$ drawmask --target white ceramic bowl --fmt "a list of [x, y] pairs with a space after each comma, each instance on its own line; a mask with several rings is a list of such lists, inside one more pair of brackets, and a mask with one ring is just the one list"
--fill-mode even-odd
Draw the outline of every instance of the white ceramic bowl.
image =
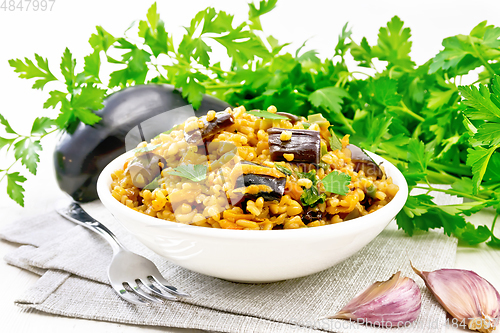
[[373, 153], [369, 153], [377, 163], [383, 162], [386, 172], [399, 187], [399, 191], [393, 200], [383, 208], [368, 215], [337, 224], [311, 228], [263, 231], [214, 229], [187, 225], [154, 218], [132, 210], [114, 199], [110, 193], [111, 173], [122, 166], [131, 153], [125, 153], [114, 160], [105, 168], [98, 179], [97, 188], [98, 194], [103, 204], [122, 224], [130, 232], [145, 245], [168, 260], [190, 270], [211, 276], [233, 281], [254, 283], [269, 282], [301, 277], [321, 271], [345, 260], [370, 242], [381, 232], [403, 207], [407, 199], [408, 189], [405, 178], [395, 166]]

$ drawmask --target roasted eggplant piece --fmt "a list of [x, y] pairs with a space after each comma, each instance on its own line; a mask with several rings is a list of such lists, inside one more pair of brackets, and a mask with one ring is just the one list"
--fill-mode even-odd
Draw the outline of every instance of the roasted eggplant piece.
[[[273, 161], [289, 161], [284, 158], [284, 154], [293, 154], [294, 158], [291, 162], [297, 163], [301, 162], [319, 164], [321, 155], [320, 153], [321, 145], [320, 132], [309, 130], [285, 129], [272, 127], [267, 131], [269, 135], [268, 138], [270, 154]], [[291, 140], [281, 141], [281, 133], [286, 130], [292, 132]]]
[[130, 173], [133, 184], [140, 189], [142, 189], [151, 183], [155, 178], [159, 176], [161, 172], [167, 165], [166, 161], [163, 157], [150, 152], [137, 156], [131, 161], [127, 167], [126, 172]]
[[302, 221], [306, 224], [307, 224], [314, 221], [321, 220], [323, 216], [323, 212], [319, 211], [321, 210], [316, 211], [312, 210], [309, 210], [305, 212], [302, 217]]
[[231, 204], [236, 205], [249, 199], [254, 200], [261, 196], [267, 201], [279, 201], [284, 194], [286, 182], [286, 176], [282, 173], [275, 169], [246, 161], [241, 161], [239, 169], [238, 167], [233, 170], [238, 173], [232, 175], [234, 186], [233, 196], [231, 194]]
[[367, 176], [373, 176], [379, 179], [383, 177], [383, 172], [379, 166], [374, 162], [372, 158], [365, 153], [363, 149], [354, 145], [350, 144], [346, 147], [351, 151], [351, 160], [354, 164], [354, 171], [359, 172], [361, 169], [365, 174]]
[[[77, 201], [86, 202], [97, 199], [96, 183], [99, 175], [103, 168], [116, 157], [125, 152], [125, 137], [132, 129], [148, 119], [170, 110], [189, 105], [182, 97], [180, 93], [171, 86], [161, 85], [140, 85], [121, 90], [107, 97], [104, 103], [104, 108], [96, 113], [103, 119], [92, 127], [81, 123], [73, 133], [63, 133], [55, 149], [54, 159], [56, 178], [60, 188], [71, 196]], [[210, 96], [204, 96], [201, 106], [194, 114], [200, 117], [210, 110], [224, 110], [230, 105]], [[178, 123], [176, 119], [171, 119], [177, 123], [158, 125], [159, 132], [155, 134], [151, 132], [142, 140], [148, 140]]]
[[200, 120], [203, 121], [204, 126], [202, 129], [194, 130], [185, 134], [185, 140], [190, 144], [196, 144], [198, 145], [202, 144], [201, 140], [205, 141], [210, 139], [218, 133], [228, 127], [234, 124], [234, 117], [231, 113], [225, 112], [217, 112], [215, 118], [211, 121], [207, 121], [207, 116], [200, 117]]

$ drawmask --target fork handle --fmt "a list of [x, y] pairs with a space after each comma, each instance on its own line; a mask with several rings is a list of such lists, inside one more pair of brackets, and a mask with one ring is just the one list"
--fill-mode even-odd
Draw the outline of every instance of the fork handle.
[[95, 232], [101, 236], [106, 239], [112, 248], [114, 253], [118, 252], [125, 249], [123, 245], [119, 242], [117, 238], [108, 228], [98, 221], [92, 217], [76, 202], [73, 202], [68, 205], [67, 203], [57, 205], [56, 210], [60, 215], [69, 220], [75, 223], [83, 226]]

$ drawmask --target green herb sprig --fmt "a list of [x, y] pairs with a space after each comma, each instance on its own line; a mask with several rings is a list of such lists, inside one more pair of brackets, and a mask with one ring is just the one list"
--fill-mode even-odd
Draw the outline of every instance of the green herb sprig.
[[181, 165], [166, 173], [170, 175], [182, 177], [190, 180], [194, 182], [199, 182], [206, 179], [208, 167], [204, 165], [196, 165], [189, 164], [185, 165]]
[[[299, 116], [321, 113], [334, 127], [339, 136], [349, 134], [351, 143], [378, 154], [398, 166], [408, 181], [410, 189], [423, 189], [427, 193], [410, 196], [404, 208], [397, 216], [398, 226], [410, 235], [419, 230], [442, 228], [444, 232], [470, 244], [486, 243], [500, 248], [500, 242], [493, 232], [500, 210], [500, 151], [499, 115], [500, 101], [500, 29], [481, 21], [469, 34], [461, 34], [444, 39], [442, 51], [422, 65], [417, 66], [411, 57], [411, 31], [397, 15], [380, 29], [377, 42], [371, 46], [365, 37], [356, 41], [347, 24], [342, 29], [332, 58], [320, 59], [315, 50], [305, 50], [305, 44], [293, 52], [288, 45], [265, 33], [260, 17], [276, 7], [276, 0], [261, 0], [258, 6], [250, 3], [247, 21], [236, 22], [231, 14], [210, 7], [197, 13], [187, 26], [184, 35], [174, 36], [167, 32], [154, 4], [147, 13], [145, 19], [132, 26], [123, 37], [112, 36], [100, 25], [88, 40], [94, 51], [84, 59], [84, 72], [75, 73], [75, 62], [68, 49], [64, 52], [59, 73], [51, 72], [47, 60], [35, 54], [34, 60], [11, 60], [10, 64], [22, 78], [35, 80], [33, 88], [38, 89], [54, 85], [44, 106], [59, 111], [53, 118], [34, 120], [45, 134], [35, 131], [25, 136], [15, 133], [3, 116], [1, 122], [7, 134], [0, 139], [0, 148], [5, 148], [31, 172], [35, 172], [43, 136], [57, 130], [72, 131], [80, 122], [92, 124], [100, 120], [94, 112], [102, 107], [102, 101], [109, 93], [128, 86], [146, 83], [169, 83], [182, 90], [182, 95], [197, 109], [204, 93], [212, 94], [235, 106], [244, 105], [247, 110], [266, 110], [270, 105]], [[7, 193], [19, 203], [23, 203], [23, 182], [27, 179], [11, 165], [0, 171], [1, 179], [7, 179]], [[471, 225], [464, 217], [491, 206], [497, 212], [492, 227]], [[438, 206], [432, 200], [432, 193], [438, 191], [472, 200], [459, 205]], [[226, 50], [230, 66], [225, 68], [212, 54], [211, 43], [218, 43]], [[480, 72], [476, 85], [460, 86], [461, 78], [475, 69]], [[102, 61], [115, 68], [109, 78], [98, 78]], [[347, 68], [346, 56], [352, 56], [357, 63], [357, 68]], [[430, 184], [450, 184], [450, 189], [436, 188]], [[363, 68], [370, 68], [373, 75], [363, 74]]]

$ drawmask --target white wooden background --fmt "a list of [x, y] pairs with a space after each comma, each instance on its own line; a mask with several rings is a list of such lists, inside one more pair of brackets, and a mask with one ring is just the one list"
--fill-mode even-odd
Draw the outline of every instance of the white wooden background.
[[[466, 34], [479, 22], [485, 20], [500, 27], [500, 2], [495, 0], [479, 0], [473, 1], [458, 0], [384, 1], [361, 0], [353, 1], [281, 0], [274, 12], [262, 18], [262, 23], [266, 32], [273, 35], [281, 42], [293, 42], [292, 51], [309, 38], [308, 47], [317, 49], [323, 57], [332, 55], [342, 26], [348, 21], [353, 29], [353, 38], [358, 41], [365, 35], [371, 44], [375, 43], [379, 27], [384, 25], [394, 15], [399, 15], [412, 30], [413, 58], [420, 65], [441, 50], [441, 41], [445, 37], [461, 33]], [[56, 0], [52, 12], [12, 12], [0, 10], [0, 113], [9, 119], [12, 126], [21, 133], [28, 133], [33, 117], [54, 114], [41, 108], [48, 93], [30, 89], [33, 83], [19, 79], [7, 63], [7, 59], [30, 57], [36, 52], [49, 59], [50, 66], [56, 74], [64, 47], [69, 47], [82, 66], [81, 58], [91, 52], [87, 41], [95, 25], [101, 25], [114, 35], [120, 35], [134, 19], [143, 19], [151, 1], [113, 0], [104, 1], [92, 0], [80, 1]], [[0, 301], [1, 332], [93, 332], [189, 332], [184, 330], [132, 326], [67, 318], [20, 310], [12, 302], [36, 281], [37, 276], [8, 265], [0, 259], [0, 279], [2, 287]], [[0, 184], [0, 227], [20, 217], [52, 210], [53, 201], [62, 195], [57, 188], [52, 170], [51, 149], [56, 142], [56, 137], [47, 137], [43, 143], [45, 148], [42, 155], [38, 176], [29, 176], [26, 186], [26, 208], [20, 208], [5, 195], [5, 182]], [[183, 25], [187, 25], [196, 12], [210, 5], [236, 15], [235, 21], [241, 20], [247, 13], [247, 1], [232, 0], [160, 1], [158, 5], [160, 14], [165, 23], [168, 32], [181, 33]], [[459, 246], [455, 266], [476, 271], [500, 290], [500, 253], [485, 246], [473, 247]], [[482, 224], [491, 222], [492, 215], [486, 211], [472, 220]], [[16, 248], [15, 244], [0, 242], [0, 256]], [[0, 170], [10, 164], [3, 152], [0, 156]], [[213, 49], [219, 53], [225, 50]]]

